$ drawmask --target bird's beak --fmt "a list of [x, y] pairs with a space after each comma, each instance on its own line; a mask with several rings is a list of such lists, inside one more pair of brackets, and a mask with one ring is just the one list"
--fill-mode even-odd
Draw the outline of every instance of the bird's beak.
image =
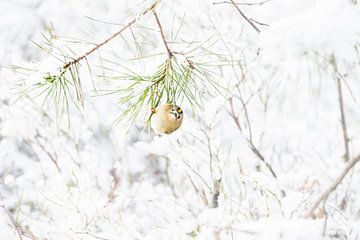
[[175, 119], [177, 119], [178, 115], [176, 112], [169, 112], [175, 116]]

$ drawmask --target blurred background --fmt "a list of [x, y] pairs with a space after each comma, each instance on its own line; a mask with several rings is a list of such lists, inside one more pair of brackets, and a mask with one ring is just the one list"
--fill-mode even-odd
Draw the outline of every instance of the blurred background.
[[[0, 0], [0, 240], [19, 239], [157, 239], [360, 239], [360, 170], [354, 160], [359, 153], [360, 137], [359, 78], [360, 8], [356, 1], [326, 0], [210, 1], [206, 0], [160, 1], [156, 7], [165, 37], [172, 51], [179, 53], [176, 59], [181, 64], [190, 59], [199, 75], [193, 75], [197, 93], [193, 98], [203, 107], [194, 109], [187, 97], [178, 102], [184, 111], [184, 121], [180, 129], [170, 135], [156, 136], [146, 125], [149, 107], [142, 108], [135, 120], [115, 121], [134, 101], [119, 102], [121, 92], [115, 90], [129, 87], [128, 75], [153, 75], [167, 58], [165, 47], [153, 14], [140, 15], [153, 1], [79, 0]], [[67, 61], [79, 57], [116, 32], [135, 17], [136, 23], [82, 61], [78, 69], [84, 97], [84, 106], [79, 107], [75, 101], [49, 97], [47, 88], [37, 88], [50, 76], [58, 73]], [[316, 204], [347, 166], [350, 170], [332, 193]], [[69, 58], [54, 58], [60, 51]]]

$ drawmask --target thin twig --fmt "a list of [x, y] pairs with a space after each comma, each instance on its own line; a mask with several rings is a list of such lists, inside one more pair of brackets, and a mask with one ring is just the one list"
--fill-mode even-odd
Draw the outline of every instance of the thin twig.
[[22, 234], [23, 236], [23, 231], [9, 211], [4, 207], [6, 206], [0, 206], [2, 208], [3, 208], [6, 214], [12, 223], [18, 235], [20, 240], [23, 240]]
[[360, 153], [358, 156], [354, 158], [350, 161], [346, 163], [345, 167], [336, 178], [324, 192], [320, 194], [318, 198], [316, 200], [311, 206], [305, 215], [307, 217], [312, 217], [314, 212], [318, 207], [321, 202], [326, 201], [326, 200], [333, 191], [335, 191], [338, 186], [342, 181], [347, 174], [360, 160]]
[[345, 151], [344, 158], [347, 163], [350, 159], [349, 146], [349, 139], [347, 131], [346, 118], [345, 119], [344, 100], [342, 90], [341, 82], [341, 78], [338, 76], [336, 77], [337, 83], [338, 93], [339, 97], [339, 101], [341, 117], [341, 126], [343, 133], [344, 143], [345, 147]]
[[[119, 30], [106, 39], [102, 42], [95, 45], [95, 47], [94, 47], [84, 54], [73, 60], [69, 62], [68, 62], [62, 67], [61, 74], [64, 74], [69, 67], [73, 65], [78, 63], [89, 55], [103, 46], [118, 36], [124, 31], [130, 27], [136, 22], [140, 19], [138, 16], [134, 18], [126, 24]], [[144, 16], [145, 15], [154, 9], [159, 1], [155, 1], [151, 6], [144, 11], [142, 13], [140, 16]]]
[[253, 28], [259, 33], [260, 33], [260, 31], [258, 27], [242, 12], [238, 6], [234, 1], [235, 0], [230, 0], [230, 1], [235, 8], [236, 8], [239, 13]]
[[173, 55], [173, 54], [170, 49], [167, 42], [166, 43], [165, 35], [163, 31], [163, 29], [158, 16], [156, 12], [157, 11], [153, 11], [153, 13], [155, 17], [157, 24], [159, 28], [160, 33], [165, 47], [167, 51], [169, 57], [170, 59]]
[[[271, 165], [266, 161], [264, 157], [260, 152], [256, 146], [254, 144], [252, 139], [251, 130], [248, 132], [250, 133], [250, 137], [247, 137], [245, 136], [246, 141], [248, 142], [250, 148], [255, 155], [264, 163], [275, 179], [277, 178], [277, 176]], [[234, 107], [232, 102], [232, 98], [229, 99], [230, 103], [230, 111], [228, 111], [228, 112], [241, 133], [242, 134], [244, 135], [241, 127], [239, 118], [235, 113]], [[250, 122], [248, 118], [247, 112], [246, 111], [246, 115], [249, 128], [250, 130]], [[244, 102], [242, 101], [243, 107], [245, 111], [246, 107], [246, 106]]]
[[73, 60], [65, 64], [62, 68], [62, 73], [63, 73], [71, 66], [78, 63], [92, 53], [106, 44], [113, 39], [119, 35], [125, 30], [135, 23], [137, 19], [135, 18], [132, 20], [122, 28], [118, 31], [102, 42], [100, 43], [95, 45], [95, 47], [94, 47], [84, 54]]
[[61, 172], [61, 168], [60, 168], [58, 163], [56, 154], [55, 153], [55, 157], [51, 154], [50, 153], [45, 147], [44, 145], [39, 142], [41, 141], [37, 141], [38, 145], [46, 154], [54, 164], [60, 174]]
[[337, 79], [338, 97], [339, 104], [341, 116], [341, 123], [343, 135], [344, 144], [345, 148], [345, 152], [344, 157], [345, 161], [348, 162], [350, 157], [349, 154], [349, 139], [347, 129], [346, 119], [345, 114], [344, 107], [343, 96], [341, 79], [338, 75], [336, 78]]
[[336, 76], [337, 85], [338, 95], [339, 108], [341, 117], [341, 124], [343, 136], [344, 146], [345, 148], [344, 159], [347, 163], [350, 159], [349, 146], [349, 139], [347, 129], [346, 119], [344, 107], [343, 93], [342, 86], [342, 82], [343, 78], [341, 73], [339, 71], [336, 62], [335, 56], [333, 55], [332, 54], [330, 61], [330, 62], [333, 67], [334, 72]]
[[252, 18], [248, 19], [251, 20], [253, 22], [257, 23], [258, 25], [267, 26], [267, 27], [270, 25], [259, 21]]
[[276, 180], [277, 176], [272, 167], [265, 159], [264, 157], [256, 147], [253, 143], [253, 142], [248, 140], [248, 142], [250, 146], [250, 148], [260, 160], [264, 163], [271, 173], [274, 178], [275, 178]]

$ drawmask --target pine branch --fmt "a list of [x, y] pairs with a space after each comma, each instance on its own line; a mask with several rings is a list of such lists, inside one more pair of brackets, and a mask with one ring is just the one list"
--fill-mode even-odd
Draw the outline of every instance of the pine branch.
[[116, 37], [118, 36], [124, 31], [129, 28], [140, 19], [140, 18], [141, 17], [154, 10], [159, 1], [157, 0], [151, 6], [143, 11], [140, 15], [140, 16], [135, 17], [119, 30], [106, 39], [102, 42], [97, 44], [91, 49], [84, 54], [69, 62], [65, 63], [66, 64], [62, 67], [61, 74], [64, 74], [72, 65], [76, 65], [77, 64], [85, 58], [100, 48], [105, 45]]
[[92, 53], [100, 48], [105, 45], [113, 39], [119, 35], [128, 28], [135, 23], [137, 19], [135, 18], [132, 20], [122, 28], [118, 31], [102, 42], [98, 44], [94, 45], [96, 46], [94, 47], [84, 54], [75, 59], [71, 61], [66, 63], [62, 68], [61, 74], [62, 72], [62, 74], [72, 65], [74, 65], [78, 63]]

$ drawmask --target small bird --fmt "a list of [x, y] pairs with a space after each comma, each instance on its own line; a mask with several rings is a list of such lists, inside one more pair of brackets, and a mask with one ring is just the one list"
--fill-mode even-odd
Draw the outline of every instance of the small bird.
[[152, 114], [151, 121], [151, 126], [153, 130], [154, 130], [156, 134], [170, 134], [175, 131], [181, 126], [183, 118], [183, 113], [182, 109], [178, 106], [174, 104], [162, 104], [154, 108], [151, 109], [153, 116]]

